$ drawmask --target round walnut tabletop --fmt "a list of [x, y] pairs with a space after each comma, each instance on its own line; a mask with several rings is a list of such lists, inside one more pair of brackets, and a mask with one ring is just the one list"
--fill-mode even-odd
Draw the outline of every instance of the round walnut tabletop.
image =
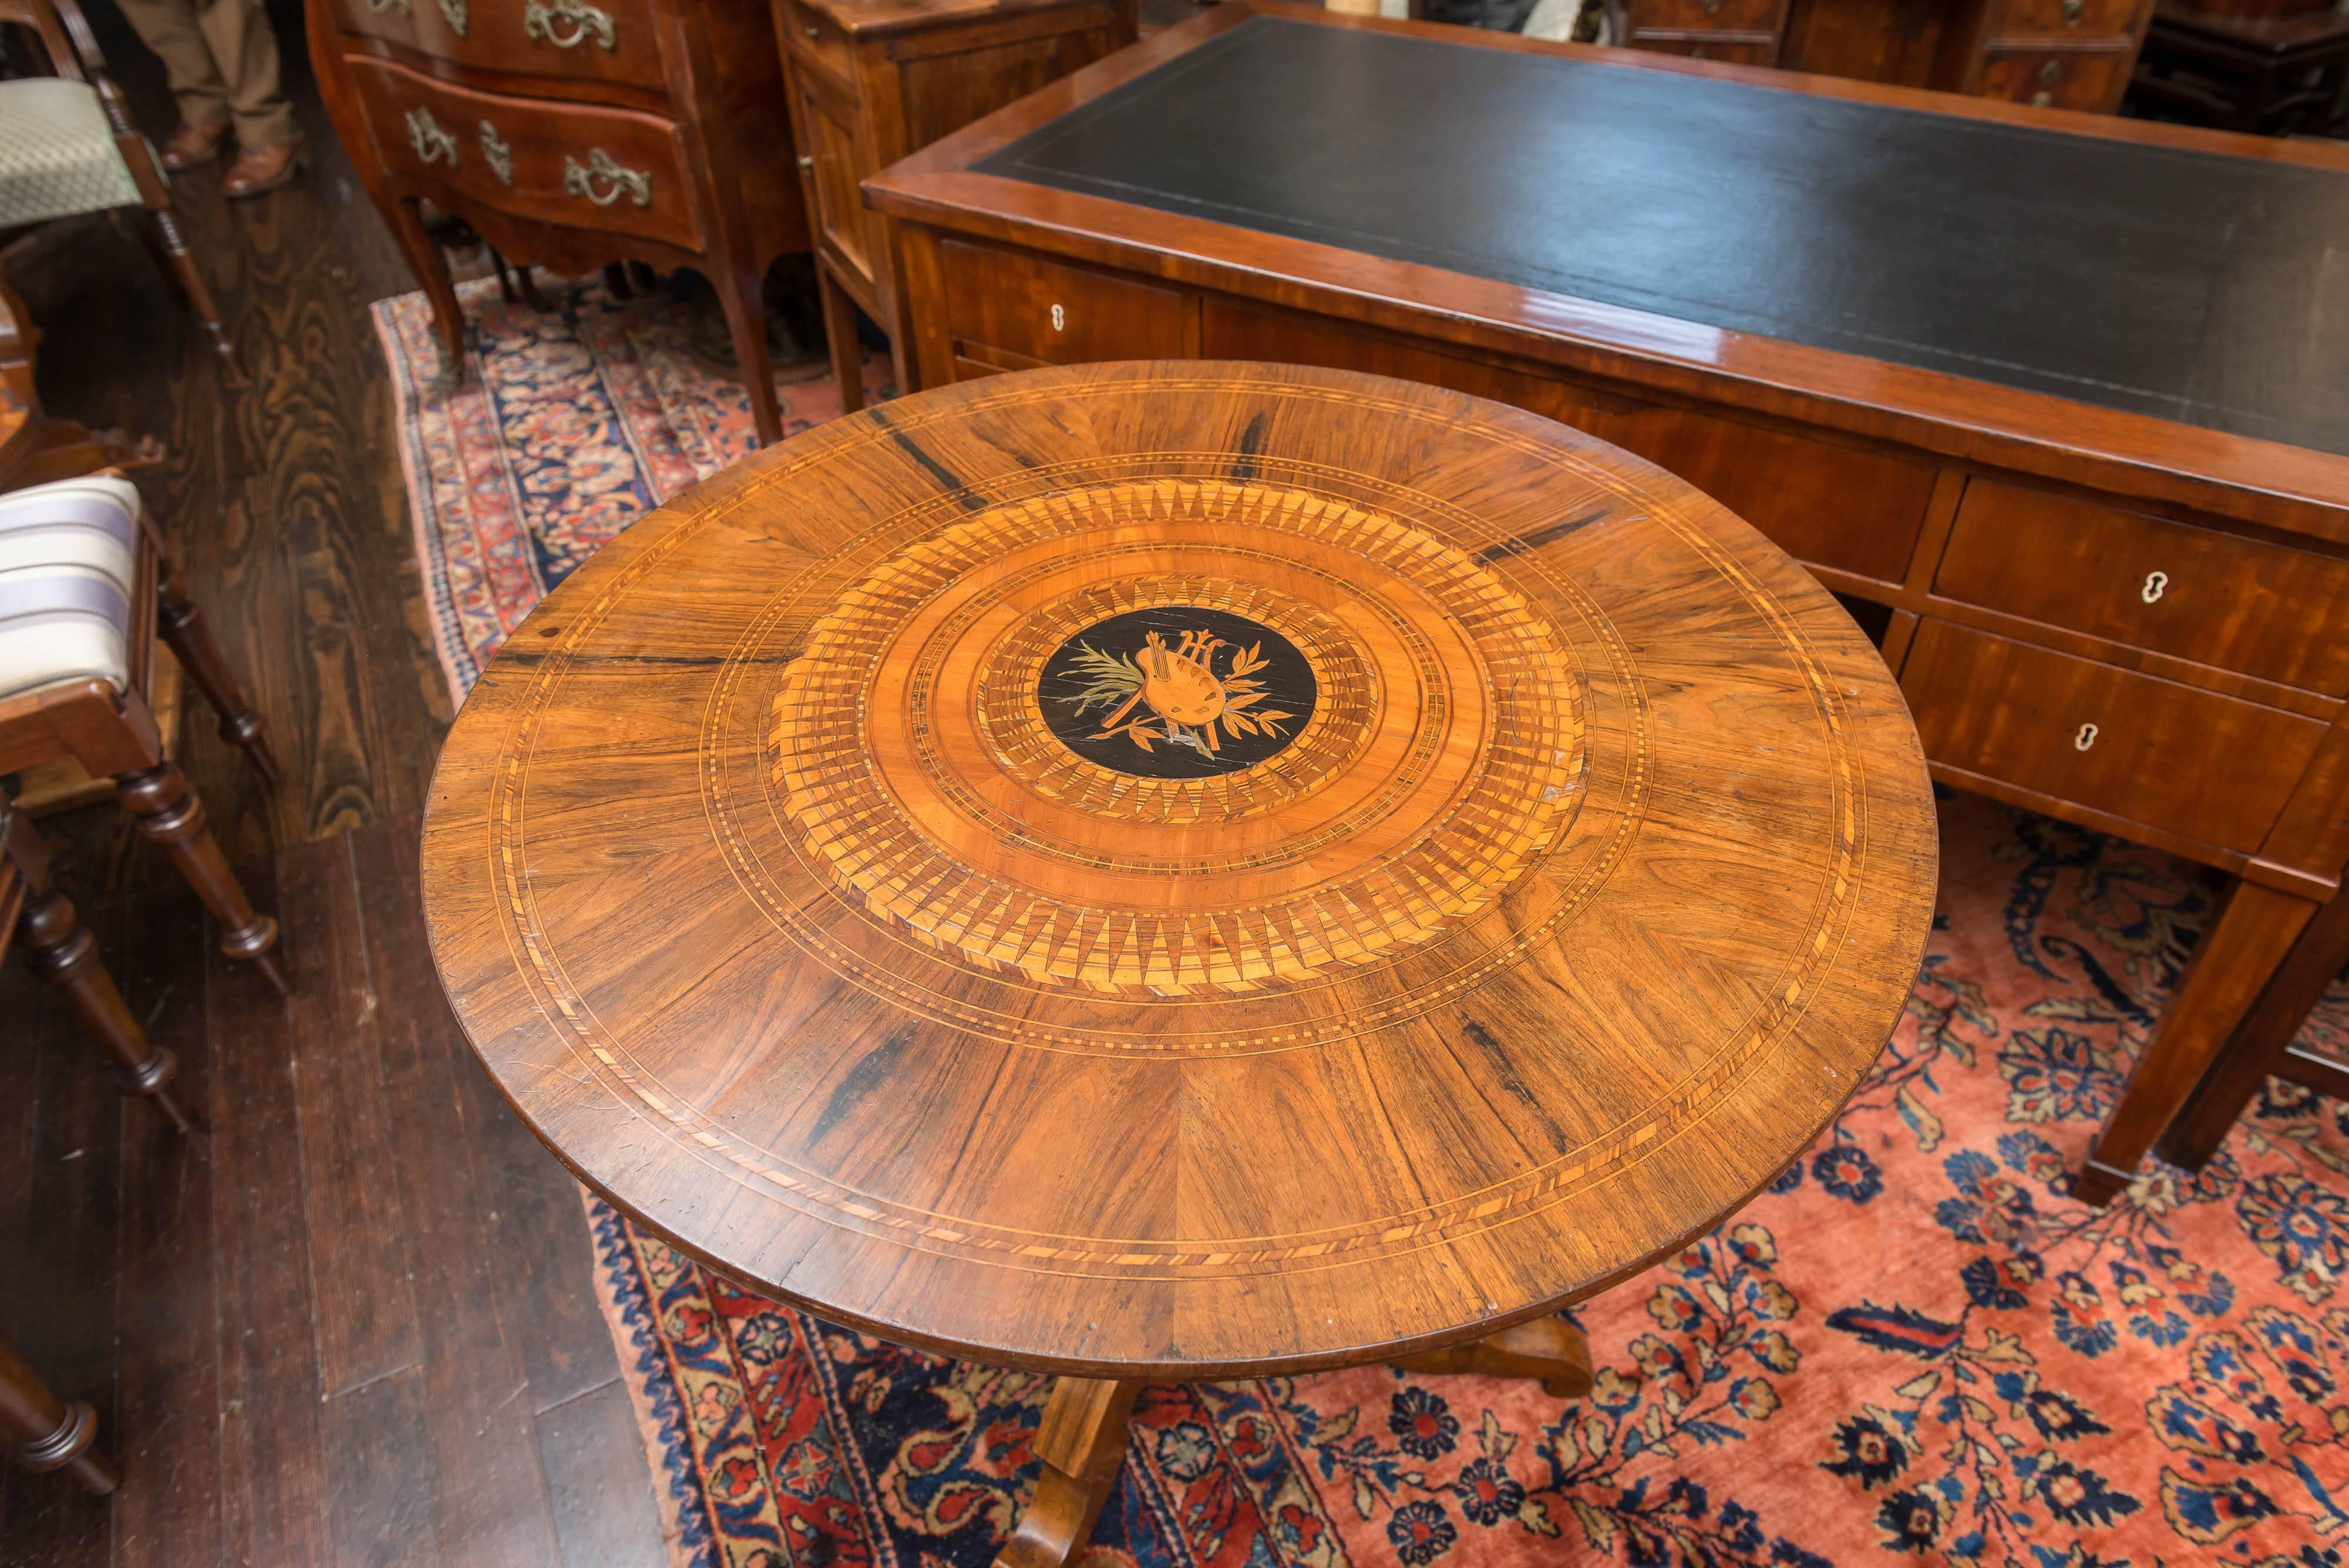
[[957, 1355], [1114, 1382], [1284, 1373], [1494, 1344], [1710, 1229], [1796, 1158], [1859, 1084], [1899, 1018], [1929, 932], [1937, 830], [1919, 741], [1886, 666], [1830, 596], [1738, 517], [1651, 464], [1533, 414], [1412, 383], [1299, 368], [1187, 362], [1039, 369], [899, 399], [766, 451], [636, 524], [546, 597], [481, 679], [450, 735], [430, 797], [422, 878], [434, 953], [458, 1018], [515, 1110], [589, 1187], [719, 1272], [832, 1320]]

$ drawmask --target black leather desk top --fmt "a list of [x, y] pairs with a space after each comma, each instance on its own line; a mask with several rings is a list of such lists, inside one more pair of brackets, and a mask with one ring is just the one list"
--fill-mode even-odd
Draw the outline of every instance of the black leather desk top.
[[980, 171], [1616, 306], [2349, 455], [2349, 174], [2002, 124], [1641, 69], [1260, 16], [1051, 121], [976, 165]]

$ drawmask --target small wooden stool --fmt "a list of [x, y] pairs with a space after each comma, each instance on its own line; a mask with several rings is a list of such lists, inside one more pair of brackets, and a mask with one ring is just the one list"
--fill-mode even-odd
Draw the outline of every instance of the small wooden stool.
[[276, 768], [254, 713], [145, 514], [135, 487], [116, 474], [105, 473], [0, 494], [0, 774], [70, 754], [92, 775], [111, 777], [143, 835], [159, 843], [222, 927], [222, 951], [254, 966], [282, 995], [291, 989], [274, 950], [279, 936], [275, 920], [254, 910], [208, 830], [201, 802], [169, 755], [148, 701], [156, 639], [165, 641], [220, 718], [222, 736], [240, 747], [264, 781], [274, 783]]

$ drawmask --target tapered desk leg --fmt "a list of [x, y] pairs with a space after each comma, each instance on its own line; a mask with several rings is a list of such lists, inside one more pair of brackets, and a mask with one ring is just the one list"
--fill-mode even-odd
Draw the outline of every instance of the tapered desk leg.
[[2101, 1208], [2132, 1181], [2139, 1162], [2180, 1108], [2286, 957], [2318, 906], [2311, 900], [2248, 882], [2237, 882], [2213, 927], [2204, 934], [2156, 1033], [2129, 1076], [2121, 1102], [2106, 1123], [2075, 1185], [2074, 1195]]
[[1478, 1341], [1397, 1360], [1392, 1364], [1402, 1370], [1438, 1375], [1465, 1375], [1539, 1379], [1547, 1394], [1563, 1398], [1586, 1397], [1592, 1386], [1594, 1373], [1588, 1344], [1579, 1330], [1561, 1318], [1551, 1316], [1523, 1323]]
[[2302, 933], [2291, 953], [2161, 1137], [2157, 1151], [2172, 1163], [2199, 1171], [2215, 1153], [2270, 1073], [2296, 1080], [2309, 1075], [2295, 1070], [2293, 1041], [2335, 978], [2349, 962], [2349, 891], [2344, 891], [2323, 907]]
[[1142, 1383], [1091, 1380], [1062, 1376], [1053, 1386], [1038, 1434], [1036, 1448], [1045, 1465], [1033, 1500], [995, 1560], [995, 1568], [1057, 1568], [1086, 1542], [1107, 1501], [1122, 1461], [1132, 1411]]

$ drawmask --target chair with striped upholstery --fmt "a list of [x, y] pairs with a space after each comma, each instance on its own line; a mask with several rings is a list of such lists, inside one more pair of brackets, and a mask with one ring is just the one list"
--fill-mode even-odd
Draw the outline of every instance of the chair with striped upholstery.
[[222, 737], [240, 747], [264, 781], [274, 782], [275, 769], [262, 728], [147, 518], [135, 488], [118, 474], [106, 472], [0, 494], [0, 774], [71, 755], [93, 776], [110, 777], [142, 834], [160, 844], [222, 928], [221, 950], [232, 958], [250, 962], [282, 993], [290, 988], [275, 953], [277, 924], [254, 909], [209, 831], [201, 803], [169, 754], [147, 700], [156, 638], [165, 640], [220, 719]]

